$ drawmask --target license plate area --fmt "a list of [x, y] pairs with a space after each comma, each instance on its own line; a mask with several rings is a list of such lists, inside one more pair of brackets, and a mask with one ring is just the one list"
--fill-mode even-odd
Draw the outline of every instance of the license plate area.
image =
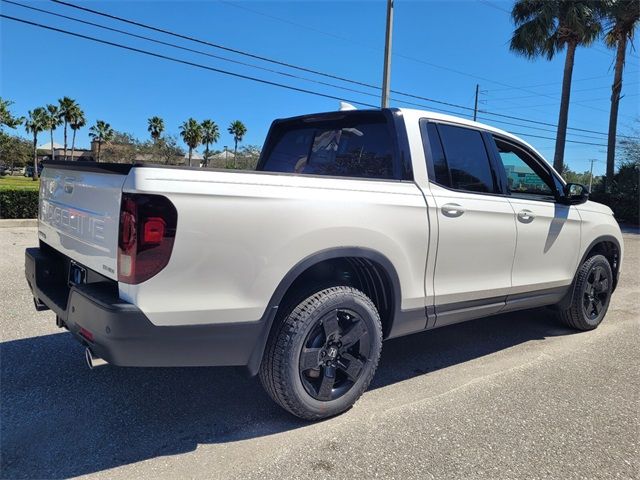
[[87, 277], [87, 272], [86, 268], [80, 265], [73, 261], [70, 262], [69, 270], [68, 283], [70, 287], [77, 285], [86, 283]]

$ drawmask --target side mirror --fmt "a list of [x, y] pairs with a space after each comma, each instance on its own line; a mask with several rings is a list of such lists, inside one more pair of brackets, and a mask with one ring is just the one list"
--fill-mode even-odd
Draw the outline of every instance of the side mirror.
[[581, 184], [575, 183], [569, 183], [565, 185], [563, 195], [563, 203], [570, 205], [576, 205], [584, 203], [588, 200], [589, 196], [589, 191], [587, 187]]

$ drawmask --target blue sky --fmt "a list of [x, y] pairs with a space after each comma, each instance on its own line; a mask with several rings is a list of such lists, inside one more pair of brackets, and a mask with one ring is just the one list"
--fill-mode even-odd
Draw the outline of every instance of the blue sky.
[[[225, 129], [232, 120], [241, 119], [249, 129], [244, 144], [262, 144], [271, 121], [275, 118], [336, 109], [339, 101], [281, 89], [139, 54], [1, 19], [1, 96], [14, 101], [13, 111], [23, 116], [31, 108], [53, 102], [65, 95], [77, 99], [87, 114], [89, 125], [102, 118], [116, 129], [147, 139], [147, 118], [156, 114], [164, 118], [168, 133], [177, 134], [179, 124], [190, 116], [200, 120], [210, 118], [220, 124], [223, 135], [216, 148], [234, 144]], [[391, 89], [434, 99], [472, 107], [476, 83], [480, 83], [483, 110], [556, 124], [564, 55], [552, 60], [528, 61], [509, 52], [508, 43], [512, 29], [508, 12], [512, 2], [488, 1], [416, 1], [396, 0]], [[132, 1], [91, 2], [84, 2], [92, 8], [240, 50], [375, 85], [381, 84], [385, 13], [385, 1], [208, 2]], [[124, 36], [2, 3], [2, 13], [217, 68], [376, 105], [378, 98], [234, 64]], [[577, 52], [569, 127], [607, 132], [613, 53], [600, 44]], [[127, 25], [50, 2], [22, 2], [32, 6], [88, 20], [241, 61], [374, 94], [375, 90], [292, 70]], [[628, 56], [619, 121], [619, 134], [630, 134], [639, 119], [640, 59], [637, 50]], [[529, 127], [500, 124], [497, 117], [481, 116], [485, 122], [519, 134], [552, 160], [554, 141], [532, 136], [555, 137], [554, 128], [503, 119]], [[577, 171], [588, 169], [590, 159], [597, 159], [593, 169], [598, 173], [604, 171], [605, 147], [567, 143], [566, 162]], [[604, 144], [606, 136], [570, 130], [569, 139]], [[427, 106], [467, 114], [465, 110], [404, 98]], [[78, 144], [88, 146], [88, 127], [78, 133]], [[57, 130], [54, 139], [62, 144], [62, 130]], [[391, 106], [408, 106], [393, 100]]]

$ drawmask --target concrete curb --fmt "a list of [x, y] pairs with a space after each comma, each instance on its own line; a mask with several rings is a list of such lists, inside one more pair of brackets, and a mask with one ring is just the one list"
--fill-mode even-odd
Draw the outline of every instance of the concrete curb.
[[0, 228], [19, 227], [37, 227], [37, 219], [0, 219]]

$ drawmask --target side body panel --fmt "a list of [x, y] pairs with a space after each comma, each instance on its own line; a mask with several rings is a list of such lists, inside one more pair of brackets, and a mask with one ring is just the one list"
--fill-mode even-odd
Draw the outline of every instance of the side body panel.
[[164, 270], [149, 280], [138, 285], [120, 284], [120, 294], [123, 299], [135, 304], [157, 325], [188, 325], [258, 321], [265, 313], [265, 309], [278, 284], [293, 267], [308, 256], [333, 248], [357, 247], [379, 252], [396, 268], [401, 290], [400, 310], [424, 309], [424, 274], [428, 226], [425, 202], [421, 192], [413, 182], [360, 180], [296, 175], [155, 168], [133, 169], [124, 186], [124, 192], [161, 193], [172, 201], [178, 212], [177, 232], [170, 262]]
[[[438, 244], [436, 264], [434, 276], [435, 300], [436, 305], [447, 304], [500, 296], [509, 294], [511, 290], [511, 269], [516, 246], [516, 229], [513, 210], [505, 197], [451, 191], [434, 184], [429, 187], [438, 208]], [[458, 216], [449, 216], [446, 206], [456, 205], [463, 213]]]
[[581, 248], [581, 217], [576, 207], [557, 203], [516, 198], [510, 198], [510, 202], [515, 210], [517, 218], [518, 243], [514, 260], [512, 277], [514, 294], [569, 285], [573, 280], [578, 264]]

